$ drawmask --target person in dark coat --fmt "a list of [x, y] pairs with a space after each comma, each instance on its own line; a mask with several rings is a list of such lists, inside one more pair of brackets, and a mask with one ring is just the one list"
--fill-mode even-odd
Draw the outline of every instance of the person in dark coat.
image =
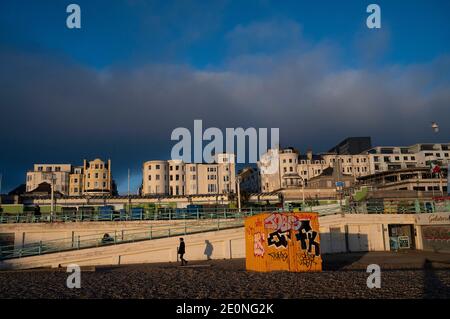
[[180, 238], [180, 244], [178, 248], [178, 254], [180, 255], [181, 265], [182, 266], [187, 265], [188, 262], [183, 258], [183, 257], [185, 253], [185, 243], [183, 238]]

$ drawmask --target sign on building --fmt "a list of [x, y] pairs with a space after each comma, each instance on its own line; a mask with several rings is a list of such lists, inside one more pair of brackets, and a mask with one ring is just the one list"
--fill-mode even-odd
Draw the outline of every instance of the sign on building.
[[265, 272], [282, 270], [296, 272], [322, 271], [322, 260], [320, 252], [320, 243], [318, 213], [269, 213], [257, 215], [247, 218], [245, 222], [246, 242], [246, 269], [249, 270]]

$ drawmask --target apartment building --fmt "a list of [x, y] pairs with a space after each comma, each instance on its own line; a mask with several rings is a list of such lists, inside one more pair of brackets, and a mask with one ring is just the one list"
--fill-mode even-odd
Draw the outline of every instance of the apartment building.
[[[289, 148], [278, 150], [278, 165], [279, 169], [274, 172], [266, 173], [260, 169], [261, 177], [261, 192], [269, 192], [283, 188], [298, 187], [303, 185], [308, 186], [308, 181], [313, 178], [320, 176], [325, 170], [330, 167], [334, 168], [338, 162], [342, 174], [350, 175], [355, 178], [361, 176], [367, 175], [369, 171], [369, 164], [368, 156], [364, 154], [352, 155], [343, 155], [327, 153], [325, 154], [314, 154], [310, 149], [304, 154], [300, 154], [295, 148]], [[273, 152], [272, 149], [267, 152]], [[259, 167], [262, 164], [258, 163]]]
[[111, 176], [111, 159], [105, 162], [98, 158], [91, 161], [84, 160], [83, 169], [83, 194], [95, 195], [110, 194], [112, 193], [112, 188], [113, 184]]
[[69, 164], [34, 164], [32, 171], [28, 171], [26, 175], [26, 191], [30, 192], [38, 188], [39, 185], [43, 183], [47, 183], [51, 185], [53, 179], [54, 190], [63, 194], [68, 195], [69, 191], [69, 177], [73, 167]]
[[83, 174], [83, 167], [81, 166], [76, 166], [78, 167], [73, 167], [72, 171], [69, 178], [70, 178], [69, 183], [69, 196], [81, 196], [83, 193], [83, 179], [84, 181]]
[[[421, 167], [429, 167], [432, 162], [446, 168], [450, 163], [450, 143], [444, 144], [416, 144], [404, 147], [400, 146], [387, 147], [383, 146], [375, 147], [358, 154], [352, 154], [370, 145], [370, 138], [349, 138], [331, 149], [334, 153], [313, 154], [311, 150], [302, 155], [292, 147], [278, 150], [278, 157], [270, 156], [271, 160], [278, 160], [278, 171], [267, 173], [260, 169], [261, 191], [266, 192], [292, 187], [307, 186], [309, 180], [318, 176], [328, 167], [334, 168], [338, 162], [342, 174], [351, 175], [354, 179], [382, 172]], [[272, 163], [264, 163], [267, 167]], [[268, 150], [272, 154], [275, 150]], [[257, 164], [261, 169], [261, 163]]]
[[436, 144], [428, 143], [426, 144], [415, 144], [411, 146], [381, 146], [375, 147], [365, 152], [369, 158], [369, 174], [375, 174], [380, 172], [419, 167], [429, 167], [432, 162], [443, 167], [447, 166], [450, 162], [450, 143], [444, 144]]
[[69, 196], [95, 195], [110, 194], [113, 192], [113, 184], [111, 172], [111, 160], [105, 162], [97, 158], [91, 161], [84, 160], [84, 166], [74, 166], [70, 164], [34, 164], [32, 171], [27, 172], [26, 181], [26, 191], [31, 192], [39, 187], [39, 185], [45, 182], [51, 185], [53, 178], [54, 191]]
[[215, 194], [234, 193], [236, 190], [235, 159], [234, 154], [218, 154], [215, 159], [215, 163], [185, 163], [180, 160], [172, 160], [164, 161], [160, 160], [152, 161], [148, 161], [143, 164], [143, 174], [142, 195], [168, 195], [173, 196], [182, 195]]

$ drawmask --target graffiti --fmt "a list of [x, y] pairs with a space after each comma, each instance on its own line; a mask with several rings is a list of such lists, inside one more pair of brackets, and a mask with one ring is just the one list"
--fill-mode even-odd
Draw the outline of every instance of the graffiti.
[[287, 248], [288, 242], [291, 238], [290, 237], [290, 233], [286, 231], [286, 232], [275, 231], [275, 232], [269, 234], [268, 239], [268, 245], [271, 246], [275, 245], [278, 249], [280, 247]]
[[300, 226], [300, 221], [294, 215], [290, 215], [275, 213], [266, 218], [264, 222], [265, 228], [283, 232], [285, 232], [292, 229], [293, 230], [298, 230]]
[[255, 233], [254, 236], [254, 255], [256, 256], [263, 257], [264, 255], [264, 246], [265, 234], [263, 233]]
[[306, 252], [302, 252], [304, 253], [298, 253], [297, 256], [299, 260], [299, 264], [302, 266], [304, 266], [309, 269], [314, 265], [316, 264], [315, 257], [315, 256], [310, 254]]
[[449, 240], [450, 238], [450, 227], [438, 227], [435, 226], [431, 227], [423, 227], [423, 235], [426, 240]]
[[275, 260], [280, 260], [284, 262], [285, 261], [288, 259], [288, 253], [284, 251], [277, 251], [279, 252], [274, 252], [267, 254]]
[[306, 213], [294, 212], [292, 213], [275, 213], [261, 214], [247, 218], [245, 222], [246, 232], [246, 269], [258, 271], [272, 271], [277, 270], [286, 271], [320, 271], [322, 268], [322, 259], [320, 255], [320, 241], [318, 217], [318, 213]]
[[308, 220], [302, 220], [301, 225], [296, 236], [297, 240], [300, 241], [302, 250], [306, 250], [309, 252], [307, 253], [312, 253], [312, 247], [314, 247], [314, 253], [316, 256], [320, 255], [320, 244], [315, 240], [317, 236], [318, 233], [311, 228], [310, 221]]

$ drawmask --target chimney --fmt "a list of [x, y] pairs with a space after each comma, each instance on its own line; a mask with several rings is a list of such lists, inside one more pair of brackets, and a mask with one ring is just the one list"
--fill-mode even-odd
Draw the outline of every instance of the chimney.
[[308, 149], [307, 154], [307, 158], [309, 161], [313, 161], [312, 160], [313, 153], [311, 149]]

